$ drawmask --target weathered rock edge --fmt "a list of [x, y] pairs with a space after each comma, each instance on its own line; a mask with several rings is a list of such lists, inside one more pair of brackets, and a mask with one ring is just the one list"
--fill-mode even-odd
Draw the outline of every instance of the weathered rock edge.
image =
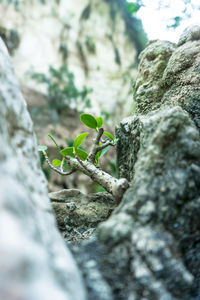
[[57, 299], [62, 300], [82, 300], [86, 299], [84, 289], [79, 272], [69, 251], [64, 244], [60, 235], [56, 227], [55, 219], [53, 215], [48, 196], [46, 182], [39, 165], [39, 160], [36, 145], [37, 145], [32, 123], [22, 96], [6, 49], [2, 41], [0, 40], [0, 138], [1, 142], [0, 155], [0, 245], [0, 298], [6, 300], [18, 299], [22, 300], [53, 300]]
[[[125, 177], [131, 181], [130, 187], [126, 192], [121, 203], [108, 220], [99, 225], [97, 238], [83, 243], [81, 247], [72, 246], [74, 254], [83, 271], [87, 287], [90, 295], [89, 299], [108, 300], [200, 300], [200, 294], [200, 200], [200, 138], [199, 134], [200, 106], [200, 78], [199, 74], [200, 50], [200, 27], [196, 26], [185, 31], [182, 36], [178, 46], [165, 41], [151, 41], [141, 55], [138, 79], [136, 86], [135, 97], [137, 104], [137, 111], [133, 116], [122, 121], [117, 131], [119, 140], [118, 149], [118, 160], [120, 176]], [[99, 280], [100, 292], [94, 281], [95, 275]]]

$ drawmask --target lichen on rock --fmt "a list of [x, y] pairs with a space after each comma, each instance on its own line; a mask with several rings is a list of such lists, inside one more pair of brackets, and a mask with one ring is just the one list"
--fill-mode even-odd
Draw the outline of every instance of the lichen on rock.
[[200, 92], [199, 87], [200, 81], [198, 69], [199, 65], [199, 26], [186, 31], [184, 43], [176, 45], [163, 41], [154, 41], [148, 44], [141, 56], [138, 78], [134, 98], [137, 103], [136, 113], [132, 116], [123, 120], [117, 130], [118, 143], [117, 150], [119, 175], [127, 178], [130, 182], [130, 187], [126, 192], [121, 203], [114, 211], [108, 220], [100, 224], [98, 228], [96, 241], [88, 241], [81, 250], [93, 248], [99, 253], [98, 266], [105, 281], [112, 290], [112, 297], [108, 298], [118, 300], [133, 299], [141, 300], [145, 299], [154, 300], [193, 300], [199, 299], [200, 267], [200, 260], [199, 256], [200, 246], [199, 230], [200, 226], [200, 184], [199, 180], [200, 174], [199, 96]]
[[0, 137], [1, 142], [0, 155], [0, 233], [0, 298], [9, 300], [20, 299], [33, 299], [42, 300], [46, 299], [53, 300], [57, 299], [62, 300], [86, 300], [85, 291], [80, 274], [72, 257], [68, 249], [64, 244], [57, 229], [55, 220], [48, 196], [46, 181], [40, 167], [37, 149], [37, 144], [32, 122], [24, 99], [20, 91], [18, 83], [5, 46], [0, 38], [0, 41]]
[[[92, 193], [87, 195], [83, 193], [76, 189], [67, 189], [56, 192], [53, 192], [49, 194], [55, 214], [60, 231], [62, 231], [67, 240], [70, 240], [74, 233], [74, 229], [80, 233], [78, 237], [84, 236], [85, 232], [91, 229], [92, 234], [99, 223], [106, 220], [110, 215], [116, 206], [116, 202], [114, 198], [109, 194], [105, 192], [96, 193]], [[69, 231], [72, 233], [70, 237]]]

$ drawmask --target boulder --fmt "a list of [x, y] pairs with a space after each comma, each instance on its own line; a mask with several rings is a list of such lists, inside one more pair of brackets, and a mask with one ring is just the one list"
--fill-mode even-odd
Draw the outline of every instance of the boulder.
[[48, 196], [47, 187], [47, 183], [41, 170], [37, 150], [37, 144], [32, 122], [28, 113], [25, 101], [20, 91], [6, 48], [0, 39], [0, 138], [1, 142], [0, 155], [0, 166], [1, 170], [0, 179], [0, 291], [0, 298], [6, 300], [12, 300], [16, 299], [25, 300], [42, 300], [46, 299], [51, 300], [82, 300], [86, 299], [85, 292], [79, 272], [75, 263], [68, 249], [65, 245], [57, 229], [55, 220]]
[[[134, 99], [136, 103], [136, 113], [122, 121], [117, 130], [118, 144], [117, 151], [119, 176], [127, 178], [130, 182], [130, 187], [125, 193], [121, 203], [107, 220], [99, 225], [96, 237], [85, 242], [80, 246], [71, 246], [75, 256], [83, 272], [84, 277], [91, 299], [105, 300], [193, 300], [200, 299], [199, 285], [200, 281], [200, 180], [200, 154], [199, 115], [200, 79], [199, 74], [200, 48], [200, 42], [198, 33], [200, 28], [196, 27], [186, 31], [184, 41], [176, 45], [163, 41], [151, 41], [141, 55], [138, 78], [135, 88]], [[91, 279], [95, 274], [99, 278], [104, 293], [97, 293], [94, 283], [91, 289]]]

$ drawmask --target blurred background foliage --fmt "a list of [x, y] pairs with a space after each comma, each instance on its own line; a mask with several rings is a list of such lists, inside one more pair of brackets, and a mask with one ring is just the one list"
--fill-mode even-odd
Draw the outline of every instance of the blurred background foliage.
[[[179, 25], [180, 27], [181, 21], [182, 21], [186, 19], [192, 19], [193, 15], [193, 12], [197, 10], [197, 11], [200, 10], [200, 2], [196, 0], [181, 0], [182, 4], [182, 5], [179, 6], [179, 15], [172, 17], [168, 16], [168, 20], [166, 23], [166, 28], [169, 29], [176, 29]], [[132, 1], [127, 1], [127, 6], [129, 11], [132, 15], [138, 13], [139, 9], [145, 6], [147, 6], [146, 7], [151, 5], [152, 1], [146, 0], [134, 0]], [[175, 1], [176, 3], [179, 1], [169, 0], [156, 0], [155, 2], [154, 0], [154, 5], [156, 4], [155, 10], [165, 10], [167, 15], [167, 9], [169, 9]]]
[[45, 85], [47, 89], [47, 94], [50, 108], [56, 110], [60, 115], [63, 110], [69, 109], [71, 107], [78, 111], [84, 111], [85, 108], [90, 108], [91, 104], [90, 100], [87, 95], [92, 92], [92, 89], [88, 89], [85, 85], [82, 89], [78, 89], [75, 83], [74, 74], [67, 69], [69, 68], [65, 65], [62, 65], [57, 69], [52, 66], [49, 67], [49, 74], [39, 73], [36, 72], [31, 74], [32, 79], [33, 79], [38, 83]]

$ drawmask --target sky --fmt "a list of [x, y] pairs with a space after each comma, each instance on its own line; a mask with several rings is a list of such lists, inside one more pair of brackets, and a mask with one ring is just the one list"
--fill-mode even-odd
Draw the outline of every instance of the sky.
[[[145, 6], [140, 8], [136, 15], [136, 16], [142, 20], [143, 26], [147, 34], [149, 39], [157, 39], [168, 40], [173, 42], [177, 42], [181, 34], [185, 28], [193, 24], [197, 24], [200, 25], [200, 10], [192, 8], [191, 5], [194, 7], [200, 7], [200, 0], [191, 0], [191, 3], [186, 5], [183, 0], [142, 0]], [[165, 25], [169, 24], [169, 20], [177, 16], [183, 16], [182, 12], [186, 8], [188, 13], [192, 17], [184, 19], [176, 29], [167, 29]], [[158, 10], [159, 4], [160, 1], [162, 7]], [[128, 0], [128, 2], [136, 2], [133, 0]]]

